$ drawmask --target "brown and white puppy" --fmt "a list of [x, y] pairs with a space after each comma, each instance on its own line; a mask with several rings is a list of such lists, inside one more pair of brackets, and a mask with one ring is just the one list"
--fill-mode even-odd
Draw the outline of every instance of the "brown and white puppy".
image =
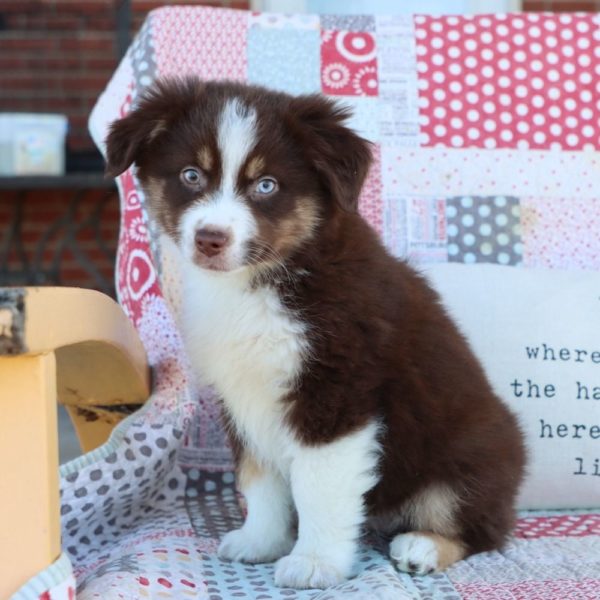
[[357, 212], [357, 199], [371, 160], [368, 144], [343, 125], [349, 113], [320, 95], [296, 97], [232, 83], [207, 83], [193, 80], [158, 82], [127, 117], [113, 124], [107, 140], [108, 172], [117, 175], [134, 163], [154, 213], [180, 249], [184, 283], [184, 333], [193, 365], [220, 393], [237, 454], [240, 486], [248, 501], [248, 515], [243, 527], [224, 536], [218, 552], [222, 558], [252, 562], [277, 561], [275, 584], [297, 588], [326, 587], [351, 576], [361, 529], [370, 524], [391, 535], [390, 554], [400, 570], [423, 574], [441, 569], [470, 554], [500, 547], [513, 526], [513, 504], [524, 466], [523, 440], [514, 417], [493, 392], [478, 361], [428, 285], [413, 269], [391, 256]]

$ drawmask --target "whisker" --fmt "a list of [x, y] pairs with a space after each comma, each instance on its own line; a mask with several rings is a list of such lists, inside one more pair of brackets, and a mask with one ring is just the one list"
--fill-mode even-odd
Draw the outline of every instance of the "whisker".
[[260, 276], [267, 276], [267, 281], [271, 280], [272, 283], [277, 283], [276, 277], [282, 275], [286, 278], [290, 285], [293, 285], [297, 279], [297, 276], [291, 272], [285, 263], [284, 259], [276, 249], [270, 244], [264, 240], [259, 239], [260, 249], [252, 248], [251, 258], [256, 262], [252, 263], [257, 265], [261, 262], [274, 262], [274, 268], [260, 273]]

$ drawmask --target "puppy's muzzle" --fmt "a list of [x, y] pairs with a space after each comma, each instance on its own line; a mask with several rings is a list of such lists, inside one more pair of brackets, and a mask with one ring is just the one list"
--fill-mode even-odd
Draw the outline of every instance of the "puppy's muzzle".
[[194, 239], [197, 250], [202, 254], [210, 258], [211, 258], [220, 254], [231, 244], [232, 238], [231, 233], [224, 229], [218, 228], [210, 228], [206, 227], [196, 231]]

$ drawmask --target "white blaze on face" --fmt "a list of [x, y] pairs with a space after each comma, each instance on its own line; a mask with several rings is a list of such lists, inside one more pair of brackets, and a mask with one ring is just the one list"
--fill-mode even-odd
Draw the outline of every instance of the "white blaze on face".
[[223, 172], [220, 192], [225, 195], [235, 195], [235, 183], [241, 168], [256, 143], [256, 114], [254, 110], [246, 108], [239, 99], [235, 98], [227, 101], [221, 114], [219, 122], [217, 140], [221, 155]]
[[230, 269], [239, 267], [244, 257], [246, 242], [250, 240], [256, 232], [257, 227], [254, 217], [242, 198], [238, 194], [235, 187], [240, 171], [256, 142], [256, 111], [247, 107], [237, 98], [226, 100], [219, 119], [217, 133], [217, 143], [221, 157], [222, 175], [219, 189], [213, 193], [209, 199], [193, 205], [182, 215], [181, 226], [181, 243], [184, 254], [191, 257], [194, 253], [194, 235], [197, 230], [203, 228], [220, 228], [231, 231], [233, 241], [226, 251], [224, 259]]

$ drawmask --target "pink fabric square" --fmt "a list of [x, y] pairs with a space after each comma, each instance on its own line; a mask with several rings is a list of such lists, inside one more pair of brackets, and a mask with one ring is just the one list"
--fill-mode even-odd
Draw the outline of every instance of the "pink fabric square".
[[194, 74], [203, 79], [221, 79], [246, 81], [247, 65], [247, 32], [249, 25], [249, 12], [212, 8], [199, 10], [195, 7], [178, 7], [176, 11], [168, 8], [159, 9], [151, 13], [151, 25], [159, 76], [177, 76]]
[[600, 147], [600, 30], [592, 14], [563, 15], [530, 13], [526, 14], [436, 17], [415, 16], [415, 26], [421, 133], [421, 144], [427, 146], [556, 149], [575, 150]]
[[374, 36], [366, 32], [324, 30], [321, 34], [321, 83], [323, 93], [338, 96], [378, 96], [376, 45]]
[[[494, 583], [481, 582], [465, 584], [453, 584], [463, 600], [564, 600], [568, 599], [595, 600], [600, 596], [600, 583], [595, 579], [572, 580], [558, 579], [541, 580], [537, 577], [535, 580], [510, 583]], [[552, 573], [548, 573], [549, 579]]]
[[373, 161], [361, 192], [359, 200], [359, 212], [363, 217], [377, 232], [380, 236], [383, 235], [383, 209], [382, 188], [381, 165], [381, 148], [377, 143], [371, 146]]
[[521, 203], [521, 218], [524, 266], [567, 269], [585, 269], [596, 270], [600, 269], [600, 246], [598, 242], [598, 231], [600, 231], [600, 199], [548, 198], [522, 198]]

